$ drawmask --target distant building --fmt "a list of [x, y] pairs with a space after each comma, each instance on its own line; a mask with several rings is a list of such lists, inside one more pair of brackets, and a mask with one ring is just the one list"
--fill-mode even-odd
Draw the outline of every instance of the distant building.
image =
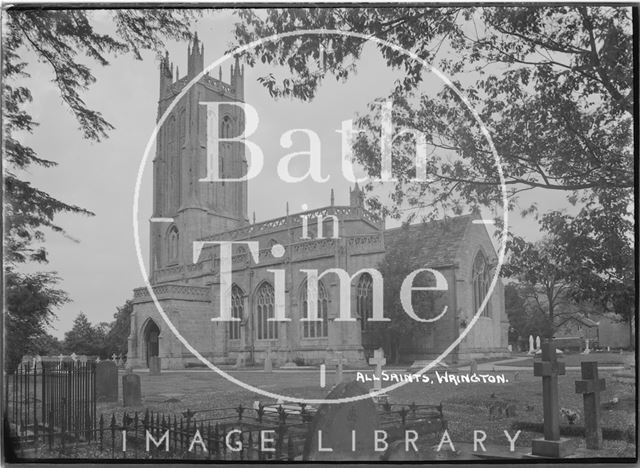
[[[247, 213], [247, 181], [202, 183], [206, 166], [206, 113], [200, 101], [244, 101], [244, 70], [236, 58], [229, 84], [205, 74], [180, 100], [158, 132], [153, 171], [153, 217], [173, 220], [167, 223], [150, 224], [150, 281], [168, 319], [198, 352], [214, 363], [261, 362], [269, 349], [276, 365], [293, 360], [319, 364], [337, 350], [350, 362], [363, 362], [377, 344], [367, 339], [367, 319], [373, 313], [372, 276], [366, 272], [354, 275], [364, 268], [376, 268], [390, 244], [398, 241], [399, 230], [385, 230], [385, 224], [364, 208], [363, 195], [357, 184], [350, 192], [350, 205], [336, 206], [331, 193], [329, 206], [303, 213], [292, 213], [260, 223], [250, 222]], [[403, 345], [402, 352], [409, 358], [435, 357], [448, 347], [468, 324], [488, 292], [497, 257], [485, 224], [472, 222], [478, 216], [467, 215], [409, 227], [410, 239], [415, 245], [416, 257], [428, 268], [438, 269], [446, 278], [449, 288], [441, 302], [449, 309], [425, 337]], [[158, 311], [146, 288], [135, 289], [128, 349], [128, 365], [147, 368], [150, 356], [161, 356], [162, 368], [180, 368], [199, 362], [176, 337]], [[448, 359], [463, 359], [475, 356], [506, 355], [508, 322], [504, 310], [504, 291], [499, 279], [482, 316]], [[234, 245], [232, 263], [231, 316], [241, 320], [234, 322], [211, 322], [212, 317], [220, 316], [220, 262], [218, 250], [207, 244], [194, 264], [193, 241], [258, 241], [260, 250], [257, 263], [243, 245]], [[321, 322], [301, 322], [308, 309], [306, 281], [301, 269], [317, 269], [320, 273], [331, 268], [341, 268], [354, 277], [348, 286], [353, 322], [336, 322], [340, 303], [340, 283], [333, 272], [319, 281], [317, 309]], [[175, 77], [167, 55], [161, 62], [158, 116], [162, 115], [179, 92], [203, 69], [204, 48], [196, 37], [189, 47], [187, 76]], [[242, 144], [221, 144], [220, 171], [223, 178], [238, 178], [246, 172], [247, 163]], [[274, 269], [284, 270], [285, 312], [291, 322], [279, 323], [267, 320], [274, 316]], [[221, 106], [220, 135], [237, 136], [243, 127], [243, 115], [237, 107]], [[309, 236], [302, 237], [302, 215], [311, 220]], [[315, 216], [322, 216], [323, 237], [316, 231]], [[283, 245], [285, 256], [274, 257], [272, 246]], [[268, 187], [262, 187], [264, 197], [274, 197]], [[337, 239], [332, 237], [334, 222], [340, 230]]]
[[591, 350], [597, 345], [598, 337], [598, 323], [580, 314], [576, 314], [569, 317], [559, 317], [556, 321], [554, 337], [557, 343], [558, 348], [573, 349], [583, 349], [588, 338]]

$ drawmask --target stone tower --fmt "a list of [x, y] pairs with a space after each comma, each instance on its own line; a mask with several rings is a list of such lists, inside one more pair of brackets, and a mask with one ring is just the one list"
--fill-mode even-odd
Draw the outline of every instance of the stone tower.
[[[202, 182], [198, 180], [206, 176], [207, 135], [206, 106], [198, 104], [203, 101], [216, 102], [244, 101], [244, 69], [236, 58], [231, 70], [229, 83], [222, 82], [222, 71], [217, 79], [205, 74], [193, 85], [170, 112], [157, 134], [155, 158], [153, 162], [153, 218], [170, 218], [173, 222], [152, 222], [150, 228], [150, 272], [171, 266], [192, 263], [193, 241], [209, 235], [243, 226], [248, 223], [247, 212], [247, 182]], [[160, 62], [160, 83], [157, 121], [176, 97], [204, 68], [204, 46], [195, 34], [188, 47], [188, 63], [186, 76], [180, 77], [177, 67], [175, 74], [167, 52]], [[221, 178], [239, 178], [247, 172], [244, 144], [225, 142], [218, 145]], [[219, 117], [219, 137], [234, 137], [241, 133], [244, 123], [243, 112], [235, 105], [221, 105]]]

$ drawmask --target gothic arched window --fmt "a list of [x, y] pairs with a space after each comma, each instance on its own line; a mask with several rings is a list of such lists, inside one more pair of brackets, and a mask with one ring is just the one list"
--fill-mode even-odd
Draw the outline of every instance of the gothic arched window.
[[261, 285], [256, 294], [257, 320], [257, 340], [278, 339], [278, 331], [277, 327], [278, 323], [274, 321], [268, 321], [268, 318], [275, 318], [274, 303], [274, 290], [273, 286], [266, 282]]
[[[490, 267], [483, 252], [478, 252], [474, 261], [472, 271], [473, 299], [474, 315], [480, 307], [488, 291], [490, 282]], [[485, 308], [483, 310], [481, 316], [486, 317], [491, 317], [491, 312], [490, 301], [488, 301]]]
[[[323, 320], [321, 321], [302, 321], [303, 331], [303, 338], [320, 338], [328, 336], [328, 295], [325, 288], [321, 282], [318, 283], [317, 298], [317, 316]], [[302, 286], [301, 293], [301, 297], [302, 317], [308, 317], [308, 291], [307, 282]]]
[[169, 231], [168, 238], [168, 260], [171, 262], [177, 261], [178, 257], [179, 235], [178, 230], [176, 226], [172, 226]]
[[[231, 317], [243, 319], [244, 313], [244, 294], [241, 288], [234, 284], [231, 293]], [[239, 340], [241, 337], [241, 321], [231, 321], [229, 324], [229, 340]]]
[[357, 316], [361, 321], [361, 327], [364, 331], [368, 324], [367, 319], [372, 317], [373, 313], [373, 291], [372, 287], [373, 281], [371, 275], [367, 273], [363, 273], [360, 277], [357, 287], [356, 294], [357, 304], [356, 302], [357, 312]]

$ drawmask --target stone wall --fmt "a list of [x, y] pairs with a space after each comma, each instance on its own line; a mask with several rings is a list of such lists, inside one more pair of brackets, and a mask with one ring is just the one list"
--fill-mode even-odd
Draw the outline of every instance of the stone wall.
[[[507, 354], [508, 337], [507, 336], [509, 324], [504, 308], [504, 288], [501, 278], [498, 278], [489, 303], [491, 311], [489, 317], [480, 316], [459, 347], [459, 353], [460, 361], [488, 355], [498, 356]], [[459, 320], [461, 326], [464, 320], [468, 325], [476, 312], [473, 302], [473, 284], [472, 273], [473, 263], [479, 251], [483, 252], [489, 262], [493, 265], [497, 265], [498, 258], [492, 242], [485, 225], [469, 223], [461, 247], [458, 254], [456, 276], [457, 303]], [[465, 327], [461, 327], [461, 332]]]

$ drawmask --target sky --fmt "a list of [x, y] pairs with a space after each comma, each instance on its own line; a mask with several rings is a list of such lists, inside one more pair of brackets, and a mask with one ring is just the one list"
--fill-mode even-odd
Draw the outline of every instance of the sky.
[[[55, 221], [66, 229], [68, 236], [48, 232], [45, 244], [49, 252], [49, 265], [24, 265], [23, 271], [56, 271], [61, 279], [60, 287], [68, 293], [72, 301], [59, 309], [51, 333], [62, 338], [79, 312], [84, 312], [92, 323], [112, 321], [116, 308], [132, 297], [132, 289], [144, 285], [135, 253], [132, 218], [134, 186], [144, 150], [156, 122], [159, 80], [158, 61], [153, 52], [144, 53], [141, 61], [125, 56], [114, 58], [106, 68], [88, 60], [97, 81], [82, 95], [89, 107], [99, 111], [115, 128], [104, 141], [97, 143], [84, 140], [73, 116], [61, 100], [58, 89], [52, 82], [52, 71], [46, 64], [37, 62], [32, 54], [25, 50], [24, 58], [29, 64], [30, 78], [24, 79], [34, 98], [28, 110], [39, 124], [33, 134], [20, 136], [21, 140], [35, 150], [40, 157], [56, 161], [59, 165], [53, 168], [31, 168], [24, 176], [36, 186], [62, 201], [81, 206], [95, 213], [93, 217], [60, 214]], [[315, 99], [310, 103], [288, 100], [273, 100], [255, 78], [271, 71], [262, 65], [252, 69], [245, 68], [245, 100], [257, 109], [260, 120], [258, 129], [250, 139], [262, 147], [265, 157], [264, 169], [258, 177], [249, 182], [249, 218], [255, 212], [257, 222], [284, 215], [288, 202], [291, 212], [301, 211], [304, 203], [311, 209], [330, 204], [330, 190], [334, 188], [336, 205], [348, 204], [350, 183], [341, 175], [340, 164], [341, 151], [339, 129], [342, 121], [366, 112], [368, 103], [390, 92], [395, 79], [401, 76], [399, 72], [389, 69], [373, 46], [367, 46], [355, 74], [344, 84], [330, 78], [322, 84]], [[280, 145], [281, 135], [289, 129], [306, 128], [314, 131], [320, 136], [323, 174], [331, 176], [326, 183], [285, 184], [279, 180], [276, 171], [277, 161], [290, 152], [303, 150], [309, 146], [305, 135], [294, 135], [292, 148], [286, 149]], [[205, 66], [221, 57], [233, 39], [232, 30], [235, 19], [229, 11], [218, 11], [199, 20], [194, 26], [205, 47]], [[151, 214], [151, 157], [145, 169], [140, 199], [141, 248], [146, 257], [148, 250], [148, 220]], [[510, 229], [533, 240], [540, 236], [536, 220], [510, 212]], [[535, 200], [542, 209], [563, 207], [556, 194], [532, 191], [522, 194], [522, 205]], [[184, 77], [187, 67], [187, 43], [169, 42], [167, 46], [171, 59]], [[108, 12], [93, 11], [93, 20], [98, 30], [112, 32]], [[442, 84], [434, 75], [427, 75], [423, 84], [424, 92], [436, 92]], [[223, 64], [223, 81], [229, 82], [229, 61]], [[218, 78], [216, 70], [210, 74]]]

